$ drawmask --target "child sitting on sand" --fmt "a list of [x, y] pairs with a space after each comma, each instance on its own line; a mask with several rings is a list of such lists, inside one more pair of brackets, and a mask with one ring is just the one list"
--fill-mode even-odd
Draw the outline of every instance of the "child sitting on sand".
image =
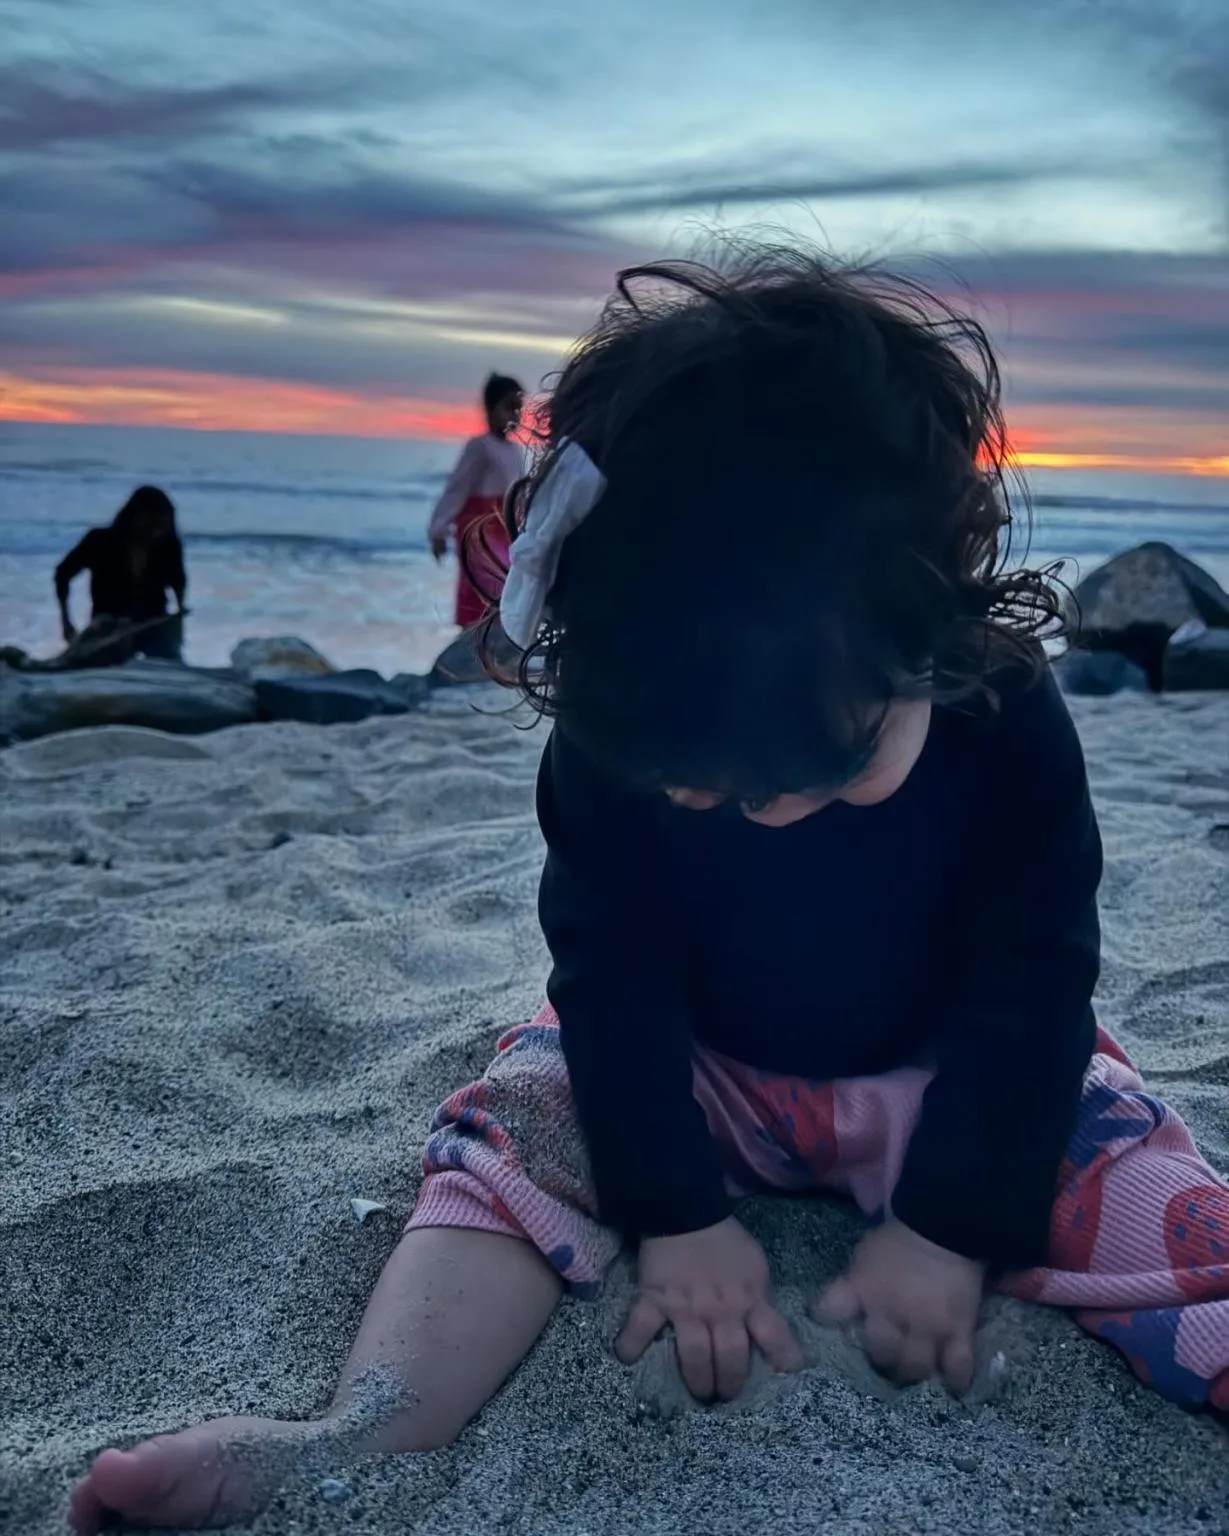
[[[501, 607], [505, 631], [524, 651], [518, 686], [555, 723], [542, 763], [537, 804], [547, 848], [540, 916], [554, 962], [544, 1011], [504, 1037], [489, 1071], [441, 1107], [426, 1149], [427, 1176], [409, 1226], [376, 1287], [330, 1414], [315, 1428], [360, 1451], [423, 1451], [454, 1439], [530, 1350], [565, 1289], [592, 1294], [624, 1242], [638, 1247], [638, 1293], [615, 1348], [629, 1362], [669, 1328], [688, 1387], [702, 1401], [735, 1397], [758, 1350], [781, 1372], [800, 1366], [800, 1345], [775, 1305], [767, 1257], [735, 1215], [734, 1193], [835, 1191], [854, 1199], [871, 1221], [846, 1270], [815, 1302], [819, 1316], [852, 1326], [874, 1366], [897, 1381], [969, 1386], [979, 1307], [988, 1288], [1069, 1308], [1161, 1393], [1189, 1406], [1229, 1407], [1229, 1191], [1094, 1019], [1101, 850], [1078, 739], [1036, 639], [1057, 609], [1043, 576], [1005, 565], [999, 543], [1008, 522], [997, 370], [983, 333], [912, 291], [792, 253], [746, 257], [727, 275], [671, 264], [634, 270], [560, 377], [549, 408], [549, 451], [508, 502], [515, 543]], [[315, 1432], [300, 1423], [228, 1418], [98, 1458], [72, 1500], [73, 1524], [219, 1524], [251, 1515]], [[389, 1395], [374, 1419], [364, 1385], [375, 1378]]]

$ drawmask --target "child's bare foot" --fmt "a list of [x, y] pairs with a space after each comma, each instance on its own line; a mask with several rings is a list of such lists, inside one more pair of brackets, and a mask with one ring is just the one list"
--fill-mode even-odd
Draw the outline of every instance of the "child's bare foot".
[[210, 1421], [172, 1435], [161, 1436], [142, 1443], [131, 1451], [107, 1450], [100, 1454], [71, 1497], [68, 1523], [79, 1536], [91, 1536], [100, 1530], [220, 1526], [250, 1519], [263, 1508], [304, 1458], [304, 1453], [328, 1433], [326, 1425], [233, 1417]]

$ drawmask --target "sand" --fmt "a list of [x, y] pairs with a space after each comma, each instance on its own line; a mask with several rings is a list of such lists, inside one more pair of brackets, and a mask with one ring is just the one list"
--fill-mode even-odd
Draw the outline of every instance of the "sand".
[[[96, 1450], [219, 1413], [262, 1412], [307, 1417], [324, 1406], [369, 1291], [414, 1201], [423, 1128], [438, 1099], [482, 1068], [498, 1032], [536, 1006], [546, 963], [533, 912], [540, 853], [531, 800], [539, 739], [459, 698], [416, 716], [346, 728], [249, 727], [194, 741], [117, 728], [48, 739], [0, 755], [0, 1529], [23, 1536], [59, 1529], [66, 1492]], [[603, 1303], [565, 1303], [526, 1366], [456, 1447], [437, 1455], [331, 1468], [313, 1461], [252, 1529], [260, 1533], [506, 1532], [551, 1533], [821, 1531], [829, 1534], [1228, 1531], [1229, 1446], [1215, 1423], [1183, 1413], [1137, 1385], [1117, 1357], [1060, 1316], [1012, 1304], [993, 1305], [987, 1346], [1007, 1367], [972, 1406], [953, 1403], [934, 1387], [887, 1393], [837, 1349], [796, 1380], [764, 1384], [736, 1407], [708, 1412], [679, 1404], [661, 1364], [626, 1373], [606, 1348], [628, 1278], [618, 1274]], [[1077, 700], [1108, 850], [1102, 1016], [1190, 1123], [1215, 1166], [1229, 1169], [1229, 698]], [[840, 1206], [750, 1203], [744, 1217], [767, 1244], [788, 1307], [843, 1262], [859, 1226]], [[359, 1226], [349, 1208], [354, 1196], [387, 1204]]]

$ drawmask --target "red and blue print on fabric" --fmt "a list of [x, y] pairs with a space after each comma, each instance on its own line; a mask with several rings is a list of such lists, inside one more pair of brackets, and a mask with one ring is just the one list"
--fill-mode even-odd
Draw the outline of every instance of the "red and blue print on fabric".
[[[1101, 1031], [1058, 1183], [1047, 1266], [1002, 1278], [1002, 1288], [1015, 1296], [1070, 1308], [1086, 1330], [1119, 1350], [1142, 1381], [1177, 1403], [1229, 1410], [1229, 1186], [1200, 1158], [1182, 1120], [1143, 1087], [1125, 1052]], [[547, 1168], [549, 1194], [529, 1177], [521, 1155], [559, 1154], [562, 1127], [570, 1119], [579, 1141], [556, 1018], [546, 1009], [533, 1023], [505, 1034], [486, 1077], [452, 1095], [436, 1115], [424, 1162], [445, 1192], [433, 1196], [430, 1176], [424, 1186], [422, 1224], [472, 1224], [532, 1241], [575, 1292], [593, 1295], [620, 1245], [618, 1236], [596, 1222], [592, 1190], [576, 1185], [572, 1169], [585, 1167], [582, 1146]], [[917, 1098], [867, 1091], [868, 1081], [820, 1083], [774, 1075], [719, 1058], [722, 1102], [705, 1107], [728, 1164], [744, 1161], [758, 1180], [791, 1192], [852, 1180], [852, 1168], [887, 1167], [889, 1140], [903, 1146], [912, 1127]]]

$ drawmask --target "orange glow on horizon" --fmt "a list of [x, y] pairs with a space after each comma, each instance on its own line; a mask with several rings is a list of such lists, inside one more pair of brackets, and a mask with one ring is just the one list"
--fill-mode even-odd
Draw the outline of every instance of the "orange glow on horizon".
[[1229, 477], [1229, 455], [1163, 457], [1105, 453], [1066, 453], [1035, 450], [1018, 452], [1013, 455], [1013, 462], [1024, 468], [1129, 470], [1199, 477]]
[[1067, 407], [1051, 420], [1035, 408], [1023, 407], [1016, 412], [1007, 447], [1012, 463], [1024, 469], [1115, 470], [1209, 478], [1229, 478], [1229, 460], [1223, 431], [1206, 419], [1162, 410], [1116, 409], [1090, 404], [1081, 408]]
[[362, 394], [312, 384], [186, 372], [66, 368], [49, 378], [0, 373], [0, 420], [37, 423], [170, 427], [196, 430], [439, 439], [466, 437], [481, 429], [481, 417], [476, 405], [397, 395]]
[[[171, 427], [195, 430], [456, 440], [482, 429], [477, 405], [289, 381], [180, 371], [66, 367], [28, 375], [0, 372], [0, 421], [58, 424]], [[1208, 421], [1099, 407], [1067, 408], [1052, 417], [1025, 403], [1016, 412], [1010, 447], [1013, 462], [1024, 469], [1122, 470], [1229, 479], [1229, 459], [1221, 432]]]

